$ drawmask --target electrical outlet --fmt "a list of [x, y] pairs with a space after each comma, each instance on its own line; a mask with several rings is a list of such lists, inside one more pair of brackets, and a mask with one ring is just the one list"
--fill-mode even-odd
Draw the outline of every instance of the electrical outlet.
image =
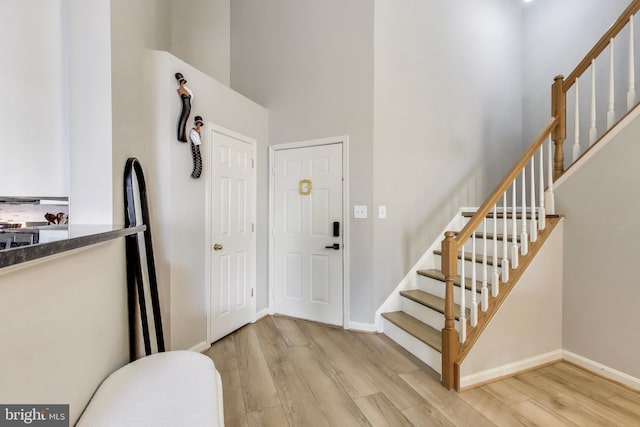
[[368, 216], [367, 210], [367, 206], [365, 205], [354, 205], [354, 218], [357, 219], [366, 219]]
[[378, 218], [381, 219], [386, 219], [387, 215], [386, 206], [382, 205], [378, 206]]

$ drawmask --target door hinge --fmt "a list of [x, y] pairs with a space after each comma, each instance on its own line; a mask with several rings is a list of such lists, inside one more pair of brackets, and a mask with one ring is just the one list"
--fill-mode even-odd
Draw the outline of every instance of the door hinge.
[[271, 169], [272, 176], [273, 175], [275, 175], [275, 165], [273, 165]]
[[255, 232], [255, 224], [253, 223], [251, 223], [251, 231], [254, 232]]
[[252, 169], [255, 168], [255, 159], [252, 158], [251, 161]]
[[254, 288], [251, 288], [251, 296], [253, 299], [254, 295]]

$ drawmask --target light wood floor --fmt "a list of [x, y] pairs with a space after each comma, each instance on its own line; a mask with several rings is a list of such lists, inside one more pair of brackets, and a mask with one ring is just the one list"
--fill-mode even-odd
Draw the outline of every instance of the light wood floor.
[[223, 379], [225, 423], [227, 427], [244, 426], [412, 426], [566, 426], [640, 426], [640, 395], [569, 364], [559, 363], [461, 393], [444, 390], [438, 380], [437, 374], [384, 335], [350, 332], [305, 321], [279, 317], [268, 317], [243, 328], [215, 343], [207, 354], [212, 357]]

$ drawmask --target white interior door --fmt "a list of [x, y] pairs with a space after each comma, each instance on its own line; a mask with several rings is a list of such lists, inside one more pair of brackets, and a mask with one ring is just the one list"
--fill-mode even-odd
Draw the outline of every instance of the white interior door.
[[214, 341], [252, 321], [255, 315], [255, 264], [256, 252], [255, 229], [255, 193], [254, 144], [240, 136], [235, 137], [212, 128], [210, 136], [212, 150], [211, 171], [211, 219], [210, 280], [211, 286], [210, 299], [210, 340]]
[[[285, 315], [337, 325], [343, 325], [343, 181], [342, 143], [274, 151], [274, 216], [275, 312]], [[334, 222], [338, 225], [334, 232]]]

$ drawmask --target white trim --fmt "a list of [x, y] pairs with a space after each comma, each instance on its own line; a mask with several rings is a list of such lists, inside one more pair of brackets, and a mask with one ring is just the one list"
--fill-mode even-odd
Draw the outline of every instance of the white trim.
[[259, 320], [270, 315], [270, 307], [266, 307], [268, 308], [263, 309], [256, 313], [255, 320], [252, 322], [254, 323]]
[[349, 267], [350, 253], [350, 237], [349, 192], [349, 139], [347, 135], [272, 145], [269, 148], [269, 262], [269, 281], [268, 285], [269, 303], [268, 311], [270, 315], [275, 314], [275, 243], [273, 238], [274, 222], [274, 211], [275, 207], [274, 200], [275, 184], [272, 176], [275, 163], [275, 151], [326, 145], [342, 144], [343, 184], [343, 210], [342, 214], [343, 222], [343, 252], [343, 327], [349, 330], [350, 320], [350, 271]]
[[543, 354], [497, 367], [491, 369], [466, 376], [460, 379], [460, 388], [463, 390], [470, 387], [481, 384], [507, 376], [511, 376], [523, 371], [528, 370], [546, 364], [563, 360], [563, 350], [560, 349]]
[[350, 321], [349, 322], [348, 327], [344, 328], [352, 331], [371, 332], [377, 332], [377, 328], [375, 324], [365, 323]]
[[252, 149], [252, 158], [255, 166], [252, 170], [254, 191], [253, 206], [251, 213], [251, 222], [256, 225], [254, 229], [252, 241], [253, 249], [253, 259], [251, 269], [252, 273], [251, 278], [251, 287], [255, 290], [251, 301], [252, 307], [251, 318], [250, 322], [256, 322], [257, 278], [257, 202], [258, 197], [257, 176], [258, 165], [257, 162], [257, 140], [241, 134], [208, 121], [205, 127], [206, 139], [202, 142], [207, 144], [204, 149], [208, 152], [207, 157], [207, 164], [204, 165], [205, 175], [205, 244], [205, 306], [207, 321], [207, 341], [211, 343], [213, 340], [211, 334], [211, 258], [210, 254], [212, 245], [211, 234], [211, 222], [212, 218], [211, 199], [211, 172], [213, 163], [213, 155], [211, 133], [214, 132], [233, 138], [251, 145]]
[[572, 363], [594, 374], [616, 382], [632, 389], [640, 391], [640, 379], [627, 374], [607, 366], [571, 352], [564, 349], [563, 354], [563, 359], [568, 362]]
[[274, 286], [275, 280], [275, 260], [274, 256], [275, 252], [274, 229], [274, 214], [275, 206], [273, 194], [275, 182], [274, 184], [273, 174], [275, 162], [275, 152], [273, 148], [269, 146], [269, 162], [268, 166], [269, 184], [269, 218], [268, 241], [268, 264], [269, 268], [268, 287], [268, 305], [269, 315], [275, 315], [275, 290]]
[[198, 353], [202, 353], [207, 350], [211, 347], [210, 343], [206, 341], [202, 341], [189, 349], [189, 351], [198, 352]]

